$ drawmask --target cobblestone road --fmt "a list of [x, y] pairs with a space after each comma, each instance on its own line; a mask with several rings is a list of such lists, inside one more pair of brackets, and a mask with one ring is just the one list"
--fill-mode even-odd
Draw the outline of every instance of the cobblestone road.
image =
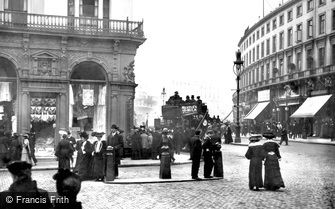
[[[317, 145], [292, 143], [288, 146], [282, 146], [280, 149], [282, 156], [281, 169], [286, 188], [276, 192], [264, 191], [255, 192], [248, 189], [248, 171], [249, 161], [244, 158], [247, 147], [243, 146], [223, 145], [225, 177], [223, 180], [174, 183], [144, 184], [136, 184], [120, 185], [89, 181], [83, 182], [81, 191], [77, 199], [83, 202], [84, 209], [113, 208], [158, 208], [162, 209], [167, 208], [285, 208], [335, 208], [335, 146]], [[157, 178], [159, 171], [159, 167], [152, 167], [125, 167], [120, 169], [120, 175], [123, 178], [142, 177], [152, 177]], [[37, 180], [39, 187], [55, 192], [55, 182], [51, 179], [55, 171], [34, 171], [33, 178]], [[176, 165], [172, 167], [172, 177], [189, 176], [190, 172], [190, 165]], [[11, 179], [8, 173], [1, 172], [0, 175], [0, 190], [4, 190], [10, 185]], [[201, 171], [203, 168], [201, 164]]]

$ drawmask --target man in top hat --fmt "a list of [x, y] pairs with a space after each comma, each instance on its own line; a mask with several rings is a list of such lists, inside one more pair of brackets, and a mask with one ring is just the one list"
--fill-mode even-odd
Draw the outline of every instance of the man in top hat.
[[59, 132], [61, 135], [62, 139], [58, 144], [56, 147], [56, 149], [55, 154], [58, 159], [58, 168], [61, 169], [69, 169], [70, 171], [70, 161], [73, 161], [73, 158], [72, 158], [74, 150], [67, 137], [67, 132], [65, 131], [61, 131]]
[[[24, 209], [32, 208], [36, 209], [41, 208], [45, 209], [46, 208], [53, 208], [49, 198], [48, 192], [37, 187], [37, 182], [31, 179], [31, 169], [32, 165], [24, 161], [14, 161], [7, 165], [7, 168], [11, 175], [12, 175], [13, 181], [8, 190], [6, 190], [0, 193], [0, 205], [2, 209], [17, 208], [26, 208]], [[28, 204], [23, 204], [25, 203], [24, 198], [30, 199], [33, 198], [39, 202], [32, 202]], [[12, 198], [13, 202], [8, 202], [9, 195]]]
[[105, 173], [105, 155], [107, 147], [107, 145], [106, 141], [101, 140], [103, 135], [106, 133], [100, 132], [96, 132], [93, 134], [92, 132], [92, 136], [95, 136], [97, 139], [98, 140], [93, 143], [93, 177], [94, 177], [96, 181], [103, 181], [103, 180]]
[[123, 144], [122, 136], [117, 133], [117, 132], [119, 128], [114, 124], [111, 127], [111, 132], [107, 139], [107, 149], [112, 149], [115, 153], [115, 160], [114, 164], [115, 172], [115, 177], [118, 177], [118, 165], [120, 164], [121, 158], [119, 151]]

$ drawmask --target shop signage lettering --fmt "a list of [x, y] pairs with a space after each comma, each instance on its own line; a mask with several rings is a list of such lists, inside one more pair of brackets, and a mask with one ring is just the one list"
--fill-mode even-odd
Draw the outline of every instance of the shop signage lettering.
[[182, 114], [192, 114], [197, 113], [197, 106], [195, 105], [191, 105], [193, 106], [182, 106]]

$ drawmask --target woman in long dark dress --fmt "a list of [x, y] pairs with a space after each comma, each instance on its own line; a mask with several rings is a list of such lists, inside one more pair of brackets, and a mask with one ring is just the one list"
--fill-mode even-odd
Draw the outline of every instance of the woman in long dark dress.
[[107, 147], [107, 145], [106, 141], [102, 141], [101, 139], [104, 134], [105, 133], [97, 133], [93, 134], [92, 132], [92, 136], [96, 136], [98, 140], [93, 143], [94, 152], [93, 153], [93, 177], [94, 177], [96, 181], [103, 181], [103, 179], [105, 175], [105, 155]]
[[82, 140], [81, 143], [79, 143], [77, 160], [79, 160], [78, 163], [78, 175], [80, 176], [81, 180], [87, 180], [92, 179], [92, 156], [93, 148], [92, 144], [88, 141], [88, 135], [86, 132], [82, 132], [80, 136]]
[[280, 145], [276, 142], [272, 140], [276, 136], [272, 133], [265, 133], [264, 132], [263, 137], [267, 138], [267, 141], [263, 144], [263, 148], [266, 153], [265, 168], [265, 174], [264, 185], [265, 189], [274, 191], [280, 188], [281, 187], [285, 188], [284, 182], [283, 182], [280, 170], [279, 161], [281, 157], [279, 150]]
[[251, 136], [249, 140], [250, 140], [250, 144], [249, 144], [247, 152], [245, 155], [246, 158], [250, 160], [249, 171], [249, 189], [252, 190], [258, 191], [260, 190], [258, 189], [263, 187], [262, 171], [262, 161], [263, 161], [265, 157], [265, 153], [263, 147], [261, 142], [260, 144], [260, 139], [263, 137], [260, 135], [258, 136]]

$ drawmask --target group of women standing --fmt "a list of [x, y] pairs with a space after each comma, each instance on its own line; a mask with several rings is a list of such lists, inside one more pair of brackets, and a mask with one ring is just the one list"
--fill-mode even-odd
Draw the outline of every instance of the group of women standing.
[[[247, 153], [245, 155], [246, 158], [250, 160], [249, 173], [249, 189], [252, 190], [259, 191], [259, 188], [263, 187], [267, 190], [271, 190], [273, 191], [277, 190], [282, 187], [285, 188], [284, 182], [283, 182], [280, 170], [279, 161], [281, 157], [279, 150], [279, 144], [272, 140], [276, 136], [272, 133], [265, 133], [262, 135], [254, 136], [250, 137], [250, 142]], [[264, 183], [263, 185], [262, 170], [262, 161], [265, 160], [265, 174]], [[267, 140], [263, 145], [260, 141], [263, 135]]]
[[102, 141], [101, 139], [104, 133], [93, 132], [92, 135], [98, 139], [92, 144], [88, 139], [88, 135], [85, 131], [80, 134], [81, 139], [76, 143], [77, 157], [76, 164], [73, 172], [78, 173], [82, 181], [83, 180], [87, 180], [94, 179], [97, 181], [102, 181], [105, 174], [105, 159], [104, 154], [106, 150], [107, 146], [106, 141]]

